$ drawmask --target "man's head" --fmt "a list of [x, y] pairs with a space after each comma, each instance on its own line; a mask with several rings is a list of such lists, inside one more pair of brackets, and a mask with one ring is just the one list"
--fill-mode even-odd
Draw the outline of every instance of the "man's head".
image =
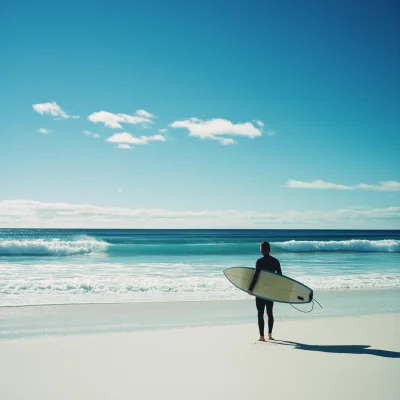
[[269, 254], [270, 252], [270, 246], [269, 242], [263, 241], [260, 246], [260, 250], [262, 254]]

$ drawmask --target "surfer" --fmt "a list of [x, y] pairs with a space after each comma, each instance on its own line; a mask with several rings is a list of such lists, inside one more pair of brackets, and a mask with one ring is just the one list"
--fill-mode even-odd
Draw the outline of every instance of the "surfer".
[[[282, 275], [280, 264], [278, 260], [270, 255], [270, 245], [267, 241], [263, 241], [260, 246], [260, 250], [263, 255], [263, 257], [257, 260], [256, 264], [256, 268], [253, 279], [248, 290], [248, 294], [251, 295], [261, 270], [264, 270]], [[267, 300], [260, 298], [256, 297], [256, 305], [258, 312], [258, 323], [260, 335], [259, 341], [265, 341], [264, 332], [264, 309], [266, 308], [268, 319], [268, 339], [273, 341], [272, 335], [272, 331], [274, 322], [273, 311], [273, 301]]]

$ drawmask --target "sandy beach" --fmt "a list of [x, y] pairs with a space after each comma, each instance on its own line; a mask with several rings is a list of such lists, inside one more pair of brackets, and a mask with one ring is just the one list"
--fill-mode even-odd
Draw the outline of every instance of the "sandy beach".
[[397, 399], [400, 394], [399, 370], [400, 366], [400, 314], [394, 314], [277, 321], [274, 331], [275, 342], [257, 343], [257, 324], [249, 324], [158, 330], [147, 332], [119, 333], [99, 335], [86, 335], [10, 340], [0, 341], [0, 399], [129, 399], [143, 397], [147, 399], [236, 399], [256, 397], [310, 399]]

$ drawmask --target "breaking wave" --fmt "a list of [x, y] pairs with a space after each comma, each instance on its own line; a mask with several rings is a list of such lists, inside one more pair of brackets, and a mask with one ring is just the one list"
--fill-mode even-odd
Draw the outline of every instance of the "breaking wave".
[[[56, 238], [46, 239], [41, 238], [33, 239], [0, 239], [0, 256], [67, 256], [106, 252], [111, 256], [144, 256], [161, 254], [167, 256], [225, 255], [244, 255], [257, 254], [259, 250], [259, 243], [221, 242], [197, 243], [162, 243], [158, 244], [128, 243], [116, 243], [111, 244], [86, 235], [69, 240]], [[400, 253], [400, 240], [391, 239], [375, 240], [353, 239], [340, 241], [300, 241], [294, 240], [271, 243], [273, 253], [332, 252], [367, 252]]]
[[67, 256], [72, 255], [105, 252], [110, 244], [88, 237], [82, 237], [74, 240], [70, 240], [52, 239], [48, 240], [42, 239], [14, 239], [8, 240], [0, 239], [0, 256]]
[[344, 252], [342, 251], [351, 252], [400, 252], [400, 241], [398, 240], [387, 239], [383, 240], [370, 240], [352, 239], [354, 240], [340, 241], [299, 241], [293, 240], [274, 244], [278, 249], [291, 252]]

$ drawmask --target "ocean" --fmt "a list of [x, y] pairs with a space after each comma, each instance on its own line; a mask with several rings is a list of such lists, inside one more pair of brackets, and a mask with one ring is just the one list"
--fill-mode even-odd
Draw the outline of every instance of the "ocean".
[[236, 266], [254, 266], [259, 255], [259, 244], [263, 239], [271, 243], [271, 254], [279, 259], [284, 274], [300, 281], [313, 289], [318, 299], [318, 292], [336, 291], [385, 290], [400, 288], [400, 230], [190, 230], [28, 229], [0, 229], [0, 306], [53, 304], [102, 303], [199, 301], [234, 300], [247, 299], [249, 295], [240, 291], [228, 282], [222, 273], [224, 269]]

